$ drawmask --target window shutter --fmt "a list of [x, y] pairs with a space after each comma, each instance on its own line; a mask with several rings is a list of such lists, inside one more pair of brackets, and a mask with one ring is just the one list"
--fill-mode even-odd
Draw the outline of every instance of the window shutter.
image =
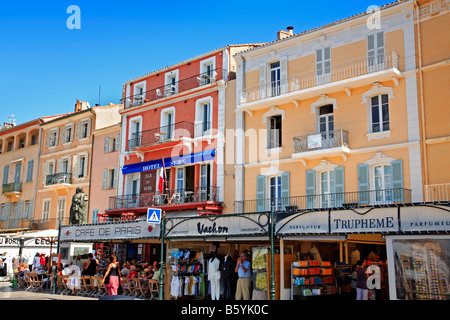
[[109, 151], [109, 139], [110, 141], [109, 137], [107, 137], [105, 138], [104, 149], [104, 153], [108, 153]]
[[266, 177], [261, 175], [257, 176], [257, 181], [256, 208], [257, 212], [261, 212], [265, 211], [265, 183]]
[[345, 193], [344, 182], [344, 168], [345, 167], [341, 166], [334, 169], [335, 181], [334, 185], [335, 201], [335, 207], [342, 207], [342, 206], [345, 201], [345, 196], [344, 191]]
[[368, 204], [369, 202], [370, 197], [369, 188], [369, 166], [366, 164], [359, 164], [358, 167], [358, 183], [359, 201], [357, 201], [361, 204]]
[[118, 182], [118, 177], [119, 169], [120, 168], [116, 167], [114, 169], [114, 175], [113, 188], [117, 188]]
[[26, 182], [30, 182], [32, 181], [33, 171], [34, 163], [34, 159], [32, 159], [28, 161], [27, 172], [27, 177]]
[[88, 175], [88, 155], [86, 152], [85, 156], [84, 169], [84, 176], [82, 177], [87, 177]]
[[76, 156], [73, 156], [73, 165], [72, 178], [78, 178], [78, 155], [74, 155]]
[[15, 213], [15, 220], [22, 219], [24, 215], [23, 214], [24, 204], [23, 206], [24, 202], [23, 200], [17, 202]]
[[104, 167], [103, 174], [102, 189], [107, 189], [107, 182], [108, 174], [108, 170], [109, 169], [105, 168]]
[[306, 201], [307, 209], [311, 209], [315, 207], [315, 176], [316, 172], [313, 170], [307, 170], [306, 173]]
[[94, 209], [96, 210], [93, 210], [92, 215], [92, 223], [98, 223], [98, 217], [97, 215], [99, 214], [99, 210], [98, 209]]
[[26, 218], [28, 219], [32, 219], [32, 213], [34, 208], [33, 207], [33, 199], [30, 199], [29, 201], [29, 205], [28, 209], [27, 216]]
[[266, 97], [266, 65], [265, 63], [261, 63], [259, 66], [259, 81], [260, 91], [259, 93], [260, 97], [258, 98], [262, 99]]
[[51, 132], [49, 131], [47, 131], [47, 148], [50, 147], [51, 143]]
[[66, 127], [63, 127], [62, 129], [61, 127], [60, 143], [61, 144], [65, 143]]
[[4, 167], [3, 176], [3, 184], [7, 184], [8, 182], [9, 169], [9, 165], [5, 165]]
[[46, 185], [46, 177], [48, 173], [48, 161], [46, 161], [45, 163], [44, 161], [43, 168], [43, 174], [42, 179], [43, 179], [42, 181], [43, 185]]
[[14, 181], [15, 183], [19, 183], [20, 182], [21, 174], [21, 170], [22, 164], [23, 163], [20, 162], [16, 163], [15, 168], [15, 172]]
[[90, 135], [91, 125], [91, 119], [88, 119], [87, 130], [87, 137], [91, 136]]
[[286, 210], [286, 207], [290, 206], [290, 181], [289, 176], [290, 178], [290, 172], [286, 172], [281, 174], [281, 195], [282, 199], [281, 200], [282, 210]]
[[392, 172], [392, 186], [394, 194], [394, 202], [400, 202], [404, 201], [403, 186], [403, 175], [402, 164], [402, 160], [396, 160], [391, 162]]
[[81, 122], [78, 122], [76, 126], [77, 130], [76, 132], [76, 136], [77, 140], [81, 138]]
[[4, 215], [4, 221], [9, 219], [10, 218], [11, 210], [11, 202], [7, 202], [5, 206]]

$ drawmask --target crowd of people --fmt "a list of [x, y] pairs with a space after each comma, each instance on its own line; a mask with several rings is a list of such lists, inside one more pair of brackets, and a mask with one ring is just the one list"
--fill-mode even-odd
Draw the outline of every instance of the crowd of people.
[[122, 277], [126, 277], [129, 279], [138, 278], [143, 288], [148, 287], [148, 279], [155, 279], [159, 280], [160, 272], [157, 262], [151, 264], [134, 260], [123, 263], [118, 262], [115, 254], [108, 257], [102, 252], [97, 259], [92, 253], [88, 253], [88, 261], [82, 262], [80, 256], [77, 256], [75, 260], [69, 264], [58, 268], [59, 274], [69, 275], [68, 287], [72, 289], [72, 294], [76, 294], [81, 285], [79, 277], [83, 275], [96, 276], [101, 276], [105, 285], [108, 290], [108, 295], [117, 295], [120, 290], [120, 282]]
[[[356, 264], [352, 268], [351, 282], [353, 293], [356, 297], [356, 300], [388, 300], [388, 275], [386, 259], [378, 259], [362, 259], [358, 260]], [[374, 274], [368, 270], [370, 265], [375, 265], [379, 267], [379, 280], [380, 284], [379, 288], [369, 288], [368, 283], [369, 278]]]

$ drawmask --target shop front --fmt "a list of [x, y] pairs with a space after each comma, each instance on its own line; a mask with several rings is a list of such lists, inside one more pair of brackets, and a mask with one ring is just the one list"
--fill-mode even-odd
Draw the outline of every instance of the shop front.
[[218, 300], [223, 299], [234, 300], [238, 278], [238, 274], [234, 272], [237, 260], [243, 251], [251, 264], [252, 283], [249, 292], [251, 300], [267, 300], [270, 277], [270, 230], [269, 217], [268, 213], [257, 213], [253, 214], [236, 214], [175, 218], [166, 218], [164, 222], [165, 226], [164, 240], [168, 243], [165, 259], [168, 272], [165, 279], [165, 300], [204, 299]]
[[383, 300], [392, 299], [449, 299], [448, 289], [450, 248], [449, 244], [450, 214], [449, 205], [412, 204], [403, 206], [365, 207], [346, 209], [319, 209], [302, 212], [283, 217], [276, 222], [276, 235], [280, 240], [280, 247], [291, 247], [297, 258], [291, 265], [291, 274], [280, 281], [284, 284], [289, 283], [286, 295], [291, 299], [356, 299], [351, 283], [351, 274], [358, 260], [365, 260], [376, 272], [369, 276], [369, 282], [374, 283], [369, 289], [369, 299]]

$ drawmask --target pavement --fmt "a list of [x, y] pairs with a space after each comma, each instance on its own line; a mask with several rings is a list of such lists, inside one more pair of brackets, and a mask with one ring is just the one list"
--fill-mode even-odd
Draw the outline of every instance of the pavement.
[[23, 288], [12, 288], [12, 283], [9, 281], [0, 282], [0, 300], [45, 300], [49, 301], [54, 300], [78, 300], [91, 301], [98, 300], [98, 298], [92, 298], [80, 296], [65, 295], [57, 294], [53, 294], [50, 290], [46, 290], [39, 292], [35, 292], [27, 291]]

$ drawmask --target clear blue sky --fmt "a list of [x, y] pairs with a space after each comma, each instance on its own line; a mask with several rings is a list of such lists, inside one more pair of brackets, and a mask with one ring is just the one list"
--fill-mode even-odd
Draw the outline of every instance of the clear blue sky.
[[[101, 104], [118, 103], [121, 96], [122, 86], [125, 81], [144, 74], [179, 62], [229, 44], [236, 44], [272, 41], [276, 39], [276, 32], [292, 25], [296, 34], [364, 11], [371, 5], [381, 5], [391, 2], [358, 0], [346, 1], [307, 1], [294, 0], [286, 1], [234, 1], [153, 1], [53, 0], [0, 1], [0, 3], [0, 123], [6, 122], [9, 115], [14, 114], [17, 124], [41, 117], [73, 111], [76, 99], [88, 101], [92, 106], [99, 102], [99, 86], [101, 86]], [[69, 30], [65, 23], [71, 15], [65, 12], [70, 5], [77, 5], [81, 11], [81, 30]]]

